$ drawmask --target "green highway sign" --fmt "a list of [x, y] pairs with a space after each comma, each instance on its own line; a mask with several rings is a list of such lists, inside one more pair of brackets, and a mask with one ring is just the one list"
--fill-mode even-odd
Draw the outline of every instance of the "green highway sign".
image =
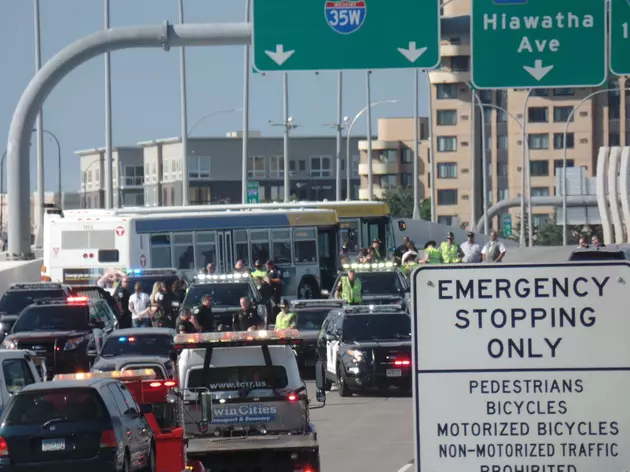
[[473, 0], [472, 5], [471, 38], [471, 69], [473, 87], [481, 89], [595, 87], [602, 85], [607, 79], [606, 0]]
[[260, 187], [259, 182], [247, 182], [247, 204], [256, 204], [260, 203], [259, 196], [259, 189]]
[[439, 0], [309, 0], [305, 1], [285, 0], [253, 0], [253, 31], [254, 65], [260, 71], [336, 70], [413, 68], [434, 69], [440, 65], [440, 29]]
[[610, 69], [613, 74], [618, 75], [630, 75], [630, 1], [626, 0], [611, 0], [610, 13], [610, 43], [609, 47], [610, 57]]
[[506, 214], [503, 218], [503, 236], [504, 238], [508, 238], [513, 235], [512, 223], [512, 219], [510, 214]]

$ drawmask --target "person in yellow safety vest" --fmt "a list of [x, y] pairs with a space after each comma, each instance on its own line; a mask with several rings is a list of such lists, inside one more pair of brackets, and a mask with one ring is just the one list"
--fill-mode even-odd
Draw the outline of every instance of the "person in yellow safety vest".
[[251, 273], [252, 278], [258, 278], [263, 279], [267, 276], [267, 272], [264, 268], [262, 263], [260, 260], [256, 260], [254, 264], [254, 269]]
[[297, 324], [297, 314], [294, 312], [290, 312], [290, 307], [289, 303], [287, 299], [283, 299], [278, 307], [282, 310], [278, 314], [275, 321], [275, 330], [282, 330], [296, 328]]
[[337, 290], [337, 298], [341, 298], [349, 304], [354, 305], [360, 304], [362, 301], [363, 292], [362, 283], [360, 279], [356, 277], [356, 274], [354, 270], [349, 270], [346, 276], [342, 277]]
[[402, 269], [403, 274], [408, 278], [409, 278], [411, 273], [415, 268], [420, 266], [420, 265], [417, 260], [417, 253], [413, 253], [408, 255], [405, 263]]
[[455, 244], [454, 239], [454, 235], [451, 231], [447, 235], [447, 240], [441, 243], [440, 250], [442, 257], [443, 262], [447, 264], [460, 262], [463, 256], [463, 252], [459, 245]]
[[432, 241], [427, 242], [424, 248], [424, 258], [418, 264], [438, 264], [442, 263], [442, 253], [436, 248], [437, 244], [435, 241], [431, 240]]

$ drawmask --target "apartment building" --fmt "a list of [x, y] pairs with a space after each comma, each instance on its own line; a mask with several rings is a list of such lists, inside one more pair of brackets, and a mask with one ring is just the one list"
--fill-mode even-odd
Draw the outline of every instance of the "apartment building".
[[[165, 206], [180, 205], [182, 201], [182, 146], [180, 137], [141, 142], [135, 147], [117, 148], [114, 154], [114, 166], [118, 169], [122, 179], [114, 178], [114, 193], [124, 206]], [[229, 202], [241, 203], [242, 157], [242, 141], [240, 132], [233, 132], [224, 137], [190, 137], [188, 144], [189, 204], [203, 204]], [[299, 200], [335, 200], [336, 162], [336, 138], [325, 136], [291, 136], [289, 146], [290, 152], [289, 169], [291, 184], [290, 195]], [[247, 172], [249, 182], [258, 182], [260, 202], [282, 200], [284, 196], [284, 171], [283, 138], [262, 136], [255, 132], [250, 132]], [[85, 198], [88, 207], [102, 207], [104, 203], [104, 185], [103, 178], [104, 156], [100, 148], [91, 152], [80, 151]], [[357, 199], [360, 185], [358, 173], [359, 156], [358, 151], [352, 156], [351, 175], [351, 195]], [[346, 196], [346, 160], [341, 162], [342, 196]], [[358, 144], [364, 137], [351, 138], [351, 149], [358, 149]], [[120, 188], [116, 185], [119, 180], [123, 184]]]
[[[467, 226], [481, 218], [483, 213], [483, 195], [482, 174], [487, 176], [487, 207], [499, 201], [521, 197], [524, 169], [523, 153], [530, 158], [532, 196], [556, 195], [555, 177], [562, 162], [564, 129], [570, 112], [579, 105], [568, 128], [567, 141], [567, 167], [582, 167], [590, 177], [594, 174], [598, 147], [630, 144], [630, 116], [629, 83], [623, 78], [614, 78], [593, 97], [581, 102], [596, 89], [538, 89], [531, 92], [520, 90], [480, 90], [476, 92], [482, 107], [474, 106], [473, 93], [470, 84], [470, 0], [453, 0], [443, 6], [441, 53], [442, 60], [440, 69], [430, 72], [434, 155], [436, 167], [435, 184], [437, 218], [440, 223]], [[386, 143], [402, 163], [404, 148], [413, 146], [413, 118], [380, 121], [378, 143]], [[420, 185], [422, 198], [429, 197], [429, 155], [422, 151], [419, 157], [421, 161]], [[544, 224], [555, 209], [550, 207], [533, 207], [534, 225]], [[364, 166], [360, 166], [362, 193], [367, 198], [367, 180]], [[400, 174], [386, 177], [385, 182], [397, 181], [403, 186], [408, 180]], [[515, 206], [508, 212], [518, 220], [520, 208]], [[377, 187], [375, 178], [374, 196], [381, 195], [386, 188]], [[377, 161], [385, 150], [378, 147], [372, 162]], [[500, 228], [503, 220], [502, 215], [493, 221], [494, 228]], [[526, 135], [524, 144], [521, 121], [525, 121]], [[484, 146], [488, 168], [482, 167]], [[361, 163], [367, 162], [367, 155], [362, 152]]]

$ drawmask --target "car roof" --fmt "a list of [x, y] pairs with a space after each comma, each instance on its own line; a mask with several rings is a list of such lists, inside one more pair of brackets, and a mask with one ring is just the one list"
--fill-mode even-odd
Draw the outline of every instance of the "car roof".
[[129, 328], [121, 329], [111, 332], [108, 337], [119, 336], [142, 335], [147, 335], [151, 334], [164, 335], [174, 336], [177, 332], [175, 330], [170, 328], [156, 327], [152, 327], [148, 328]]
[[99, 386], [96, 384], [111, 382], [113, 379], [92, 378], [94, 379], [76, 380], [67, 380], [44, 382], [38, 382], [22, 387], [18, 392], [18, 394], [54, 390], [78, 388], [93, 388]]
[[576, 248], [572, 251], [573, 253], [596, 252], [624, 252], [625, 254], [625, 249], [616, 244], [609, 244], [609, 245], [594, 247], [593, 246]]

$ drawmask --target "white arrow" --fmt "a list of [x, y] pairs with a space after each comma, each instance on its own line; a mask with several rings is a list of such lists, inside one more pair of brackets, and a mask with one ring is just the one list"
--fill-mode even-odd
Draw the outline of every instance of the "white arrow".
[[544, 78], [554, 67], [553, 65], [543, 67], [542, 60], [535, 60], [534, 67], [524, 66], [522, 67], [538, 81]]
[[294, 54], [295, 50], [288, 51], [284, 51], [284, 46], [280, 44], [276, 46], [275, 51], [265, 51], [266, 54], [275, 62], [280, 66], [290, 58]]
[[413, 64], [428, 48], [424, 47], [418, 49], [415, 42], [409, 42], [408, 48], [396, 48], [402, 54]]

